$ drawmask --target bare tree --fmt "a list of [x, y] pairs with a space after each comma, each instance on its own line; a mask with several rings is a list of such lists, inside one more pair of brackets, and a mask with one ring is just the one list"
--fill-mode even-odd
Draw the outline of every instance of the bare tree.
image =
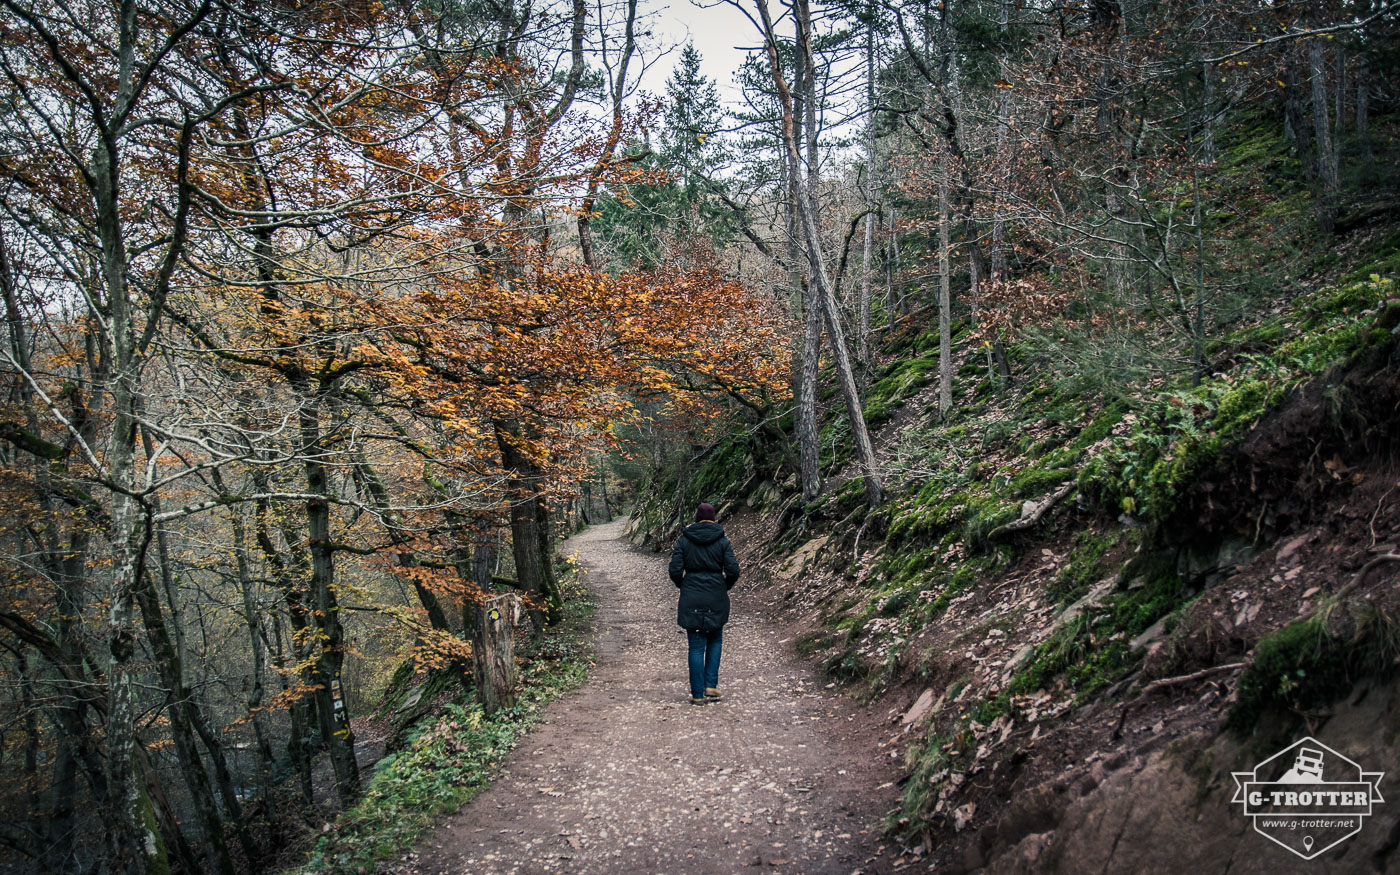
[[788, 171], [796, 194], [796, 211], [807, 250], [809, 274], [816, 305], [820, 307], [834, 359], [839, 383], [856, 447], [856, 460], [862, 471], [867, 501], [872, 507], [881, 504], [885, 498], [865, 421], [861, 401], [822, 248], [820, 214], [814, 191], [818, 178], [818, 169], [813, 161], [817, 133], [815, 105], [815, 72], [811, 46], [811, 16], [807, 4], [800, 0], [794, 8], [799, 38], [799, 64], [806, 104], [805, 117], [806, 139], [809, 156], [805, 180], [801, 174], [802, 163], [796, 127], [801, 123], [796, 117], [792, 92], [782, 71], [777, 40], [766, 0], [757, 0], [756, 4], [771, 72], [782, 110]]

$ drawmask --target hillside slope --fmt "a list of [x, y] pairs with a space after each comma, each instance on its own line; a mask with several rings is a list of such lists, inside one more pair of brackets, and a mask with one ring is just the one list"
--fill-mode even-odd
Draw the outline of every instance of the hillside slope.
[[[1215, 344], [1209, 375], [1147, 385], [1117, 396], [1030, 380], [1009, 390], [964, 378], [963, 406], [944, 424], [930, 405], [937, 344], [916, 324], [888, 341], [883, 375], [873, 383], [867, 408], [882, 455], [899, 480], [890, 503], [871, 514], [839, 453], [829, 455], [825, 497], [802, 508], [793, 478], [758, 434], [737, 433], [705, 451], [686, 487], [660, 473], [634, 517], [637, 542], [667, 545], [682, 517], [675, 496], [699, 494], [723, 504], [722, 519], [760, 568], [770, 598], [808, 628], [797, 645], [858, 696], [882, 701], [890, 717], [886, 745], [906, 762], [902, 803], [888, 827], [940, 871], [1046, 872], [1175, 870], [1184, 863], [1210, 871], [1287, 871], [1299, 858], [1254, 832], [1236, 805], [1231, 771], [1243, 771], [1308, 734], [1375, 771], [1400, 769], [1397, 668], [1400, 663], [1400, 471], [1399, 236], [1373, 231], [1365, 254], [1355, 253], [1352, 270], [1314, 273], [1312, 289]], [[1311, 871], [1400, 871], [1400, 805], [1378, 805], [1360, 833], [1313, 861]], [[970, 356], [961, 374], [975, 378], [979, 364]]]

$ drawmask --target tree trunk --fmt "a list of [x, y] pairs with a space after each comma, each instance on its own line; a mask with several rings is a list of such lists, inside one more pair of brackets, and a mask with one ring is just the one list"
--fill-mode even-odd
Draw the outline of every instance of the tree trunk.
[[1356, 79], [1356, 100], [1355, 127], [1357, 136], [1362, 145], [1363, 152], [1369, 161], [1373, 156], [1369, 135], [1369, 95], [1370, 73], [1368, 57], [1363, 53]]
[[1205, 371], [1205, 320], [1206, 300], [1205, 277], [1205, 254], [1203, 222], [1199, 175], [1193, 171], [1192, 177], [1193, 191], [1193, 222], [1195, 230], [1196, 256], [1196, 268], [1195, 299], [1192, 316], [1193, 356], [1195, 368], [1195, 380], [1198, 384]]
[[1336, 75], [1334, 83], [1335, 106], [1333, 124], [1333, 142], [1339, 150], [1345, 122], [1346, 106], [1346, 97], [1348, 85], [1346, 62], [1345, 44], [1341, 42], [1335, 42], [1335, 55]]
[[1304, 117], [1304, 98], [1300, 69], [1304, 64], [1302, 57], [1305, 48], [1299, 43], [1285, 49], [1285, 71], [1284, 108], [1285, 136], [1295, 142], [1296, 151], [1310, 183], [1315, 174], [1312, 155], [1312, 137]]
[[180, 828], [181, 818], [176, 814], [150, 761], [150, 757], [144, 749], [137, 747], [137, 769], [142, 790], [145, 794], [150, 808], [149, 814], [158, 818], [163, 827], [161, 835], [167, 838], [176, 858], [181, 866], [175, 871], [201, 872], [200, 863]]
[[[980, 249], [975, 243], [969, 247], [969, 277], [970, 281], [969, 296], [972, 322], [974, 326], [979, 325], [980, 308], [979, 303], [979, 296], [981, 285], [982, 267], [980, 255]], [[990, 345], [984, 343], [983, 348], [986, 354], [986, 363], [988, 374], [992, 373], [993, 363]], [[976, 234], [969, 234], [969, 239], [975, 239]]]
[[558, 621], [562, 607], [562, 600], [554, 573], [552, 559], [552, 546], [548, 534], [548, 517], [541, 492], [542, 478], [537, 467], [517, 444], [520, 439], [519, 427], [513, 423], [497, 422], [494, 428], [503, 463], [508, 473], [507, 487], [512, 546], [518, 584], [521, 590], [536, 601], [529, 611], [536, 631]]
[[1310, 72], [1314, 137], [1316, 141], [1316, 190], [1315, 213], [1319, 229], [1324, 234], [1331, 234], [1336, 220], [1338, 186], [1338, 170], [1328, 118], [1325, 56], [1323, 40], [1315, 38], [1309, 41]]
[[[173, 711], [179, 710], [183, 721], [198, 734], [204, 744], [214, 771], [215, 784], [222, 799], [228, 822], [233, 826], [246, 859], [252, 864], [260, 859], [260, 854], [247, 827], [221, 744], [208, 725], [184, 679], [186, 656], [174, 591], [174, 573], [164, 532], [157, 529], [157, 556], [162, 584], [170, 615], [168, 624], [163, 617], [160, 596], [148, 574], [143, 597], [150, 603], [139, 601], [151, 644], [161, 662], [162, 681], [171, 696], [172, 728], [177, 723]], [[206, 793], [208, 789], [208, 776], [191, 736], [189, 743], [193, 756], [190, 767], [197, 781], [202, 777]], [[144, 452], [149, 459], [155, 455], [154, 443], [148, 431], [143, 428], [141, 434]], [[216, 467], [210, 473], [216, 484], [221, 484], [222, 479]], [[216, 850], [224, 847], [221, 823]], [[159, 499], [152, 499], [152, 511], [160, 512]]]
[[234, 875], [235, 869], [225, 839], [223, 822], [197, 747], [191, 714], [192, 702], [181, 678], [182, 671], [177, 652], [166, 627], [151, 575], [145, 574], [137, 597], [153, 657], [167, 696], [165, 707], [182, 777], [196, 811], [210, 869], [225, 875]]
[[494, 555], [495, 551], [494, 546], [491, 541], [491, 531], [483, 530], [477, 537], [473, 552], [473, 567], [472, 578], [478, 587], [484, 591], [489, 591], [491, 584], [492, 571], [495, 559]]
[[886, 266], [887, 277], [886, 302], [888, 329], [892, 334], [895, 328], [897, 315], [903, 311], [903, 298], [898, 289], [897, 284], [899, 265], [899, 243], [896, 231], [896, 213], [892, 204], [887, 207], [889, 215]]
[[952, 385], [950, 296], [950, 239], [948, 159], [946, 146], [939, 149], [939, 268], [940, 274], [939, 297], [939, 413], [941, 418], [946, 419], [952, 411]]
[[[1004, 206], [1000, 181], [994, 181], [992, 194], [993, 200], [993, 218], [991, 242], [991, 279], [993, 283], [1005, 281], [1005, 264], [1004, 237], [1005, 233], [1003, 212]], [[996, 160], [997, 174], [993, 179], [998, 180], [1007, 172], [1009, 139], [1009, 121], [1008, 96], [1005, 89], [997, 89], [996, 135]], [[1010, 0], [1001, 0], [999, 7], [999, 31], [1004, 35], [1008, 29]], [[1008, 68], [1008, 60], [1004, 51], [998, 55], [998, 76], [1005, 82]]]
[[514, 660], [514, 639], [513, 632], [514, 596], [507, 594], [490, 598], [476, 610], [473, 627], [473, 654], [475, 682], [479, 699], [486, 714], [492, 714], [499, 709], [512, 707], [516, 699], [516, 674]]
[[[22, 729], [23, 745], [22, 767], [23, 803], [27, 811], [24, 820], [32, 822], [32, 833], [42, 841], [44, 837], [43, 809], [40, 796], [41, 778], [39, 772], [40, 729], [34, 685], [25, 652], [21, 650], [14, 650], [15, 661], [14, 672], [20, 697], [19, 723]], [[33, 859], [38, 856], [31, 848], [26, 848], [26, 855]]]
[[112, 486], [109, 539], [112, 570], [106, 631], [108, 656], [107, 757], [107, 808], [114, 816], [108, 821], [107, 850], [115, 870], [133, 872], [155, 871], [167, 862], [154, 817], [142, 817], [151, 807], [141, 792], [134, 765], [136, 708], [132, 676], [136, 670], [135, 593], [144, 570], [151, 534], [147, 509], [137, 500], [135, 455], [137, 435], [136, 405], [141, 396], [138, 339], [134, 334], [136, 317], [128, 283], [127, 258], [118, 199], [119, 174], [118, 145], [106, 138], [94, 148], [90, 171], [94, 184], [97, 229], [101, 244], [101, 276], [110, 312], [106, 337], [106, 374], [97, 374], [97, 382], [109, 386], [113, 427], [107, 450], [107, 476]]
[[344, 636], [334, 584], [334, 556], [327, 470], [318, 458], [323, 450], [320, 428], [320, 395], [304, 383], [297, 387], [300, 400], [298, 414], [300, 449], [307, 493], [315, 497], [304, 503], [310, 559], [309, 595], [313, 609], [310, 616], [318, 637], [312, 667], [312, 699], [315, 703], [323, 743], [327, 746], [335, 776], [337, 794], [343, 808], [349, 808], [360, 795], [360, 778], [347, 704], [340, 694], [340, 679], [344, 658]]
[[[809, 272], [828, 336], [840, 387], [856, 447], [856, 460], [862, 471], [868, 504], [873, 507], [883, 503], [884, 495], [867, 429], [833, 290], [827, 274], [821, 243], [819, 214], [815, 196], [817, 167], [809, 158], [808, 177], [797, 184], [797, 210], [807, 248]], [[783, 125], [788, 156], [789, 171], [793, 179], [799, 179], [801, 159], [796, 140], [796, 124], [792, 96], [782, 75], [777, 50], [777, 43], [765, 0], [759, 0], [758, 6], [763, 22], [770, 67], [783, 111]], [[810, 12], [805, 0], [798, 0], [794, 7], [802, 50], [799, 62], [803, 70], [809, 155], [815, 154], [814, 140], [817, 134], [815, 119], [815, 78], [810, 39]]]
[[[243, 618], [249, 637], [251, 672], [251, 685], [244, 699], [254, 730], [260, 765], [259, 793], [265, 805], [273, 806], [272, 790], [276, 765], [271, 742], [271, 732], [262, 704], [266, 688], [266, 670], [267, 656], [261, 628], [262, 621], [254, 590], [255, 586], [248, 554], [248, 541], [243, 508], [234, 507], [230, 511], [232, 542], [241, 597]], [[275, 819], [275, 814], [268, 819]]]
[[[290, 562], [278, 551], [272, 537], [270, 503], [260, 499], [254, 506], [255, 539], [282, 595], [291, 629], [284, 647], [282, 626], [277, 612], [272, 614], [275, 652], [270, 655], [285, 694], [291, 687], [289, 676], [292, 665], [307, 665], [305, 657], [311, 645], [308, 612], [296, 581], [300, 573], [306, 572], [303, 552], [293, 548]], [[312, 773], [312, 752], [309, 745], [310, 705], [304, 697], [297, 697], [286, 707], [291, 726], [287, 744], [288, 754], [298, 774], [302, 796], [307, 807], [314, 804]], [[254, 470], [254, 488], [261, 492], [268, 491], [265, 470]], [[309, 687], [312, 681], [310, 668], [302, 667], [299, 680], [304, 687]], [[286, 531], [283, 538], [290, 546], [298, 543], [295, 535]], [[293, 655], [289, 661], [287, 652]]]
[[1215, 107], [1216, 75], [1213, 64], [1205, 61], [1202, 65], [1203, 93], [1202, 120], [1203, 152], [1203, 164], [1214, 165], [1217, 160], [1217, 150], [1215, 136], [1216, 111]]
[[785, 206], [789, 284], [794, 296], [794, 314], [803, 320], [804, 328], [803, 341], [795, 368], [795, 395], [797, 399], [796, 424], [800, 483], [803, 503], [811, 503], [821, 492], [818, 414], [817, 410], [821, 327], [820, 311], [812, 299], [810, 283], [803, 282], [801, 270], [800, 228], [797, 210], [798, 180], [786, 160], [784, 164], [788, 195]]
[[877, 154], [875, 104], [875, 67], [874, 8], [872, 3], [865, 12], [872, 17], [866, 26], [866, 93], [868, 118], [866, 122], [866, 170], [865, 201], [866, 214], [862, 252], [861, 281], [858, 306], [858, 353], [862, 388], [868, 386], [873, 366], [870, 342], [871, 325], [870, 320], [873, 255], [877, 209], [876, 167], [878, 159]]

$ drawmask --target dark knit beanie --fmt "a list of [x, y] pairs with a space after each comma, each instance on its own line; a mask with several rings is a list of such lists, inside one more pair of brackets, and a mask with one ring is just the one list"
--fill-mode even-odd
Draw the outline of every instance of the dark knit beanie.
[[707, 502], [702, 502], [697, 509], [695, 519], [696, 522], [705, 521], [717, 521], [716, 512], [714, 506]]

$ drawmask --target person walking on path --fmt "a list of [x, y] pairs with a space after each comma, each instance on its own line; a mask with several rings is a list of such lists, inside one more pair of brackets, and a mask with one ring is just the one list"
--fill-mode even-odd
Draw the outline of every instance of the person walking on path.
[[680, 591], [677, 610], [677, 623], [688, 632], [689, 645], [688, 662], [691, 703], [698, 706], [719, 698], [718, 673], [722, 647], [723, 628], [729, 618], [730, 604], [728, 593], [740, 577], [740, 568], [731, 544], [717, 521], [714, 506], [708, 502], [699, 504], [694, 523], [683, 530], [673, 549], [668, 574]]

